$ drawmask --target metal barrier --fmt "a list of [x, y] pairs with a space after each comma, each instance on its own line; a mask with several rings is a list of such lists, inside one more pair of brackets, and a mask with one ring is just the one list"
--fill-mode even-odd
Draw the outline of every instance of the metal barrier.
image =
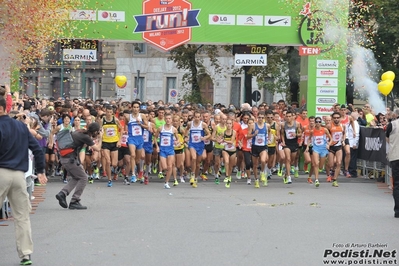
[[357, 164], [358, 176], [362, 176], [365, 178], [379, 178], [384, 177], [385, 183], [390, 186], [391, 184], [390, 178], [391, 174], [391, 168], [387, 165], [380, 162], [374, 162], [358, 159]]

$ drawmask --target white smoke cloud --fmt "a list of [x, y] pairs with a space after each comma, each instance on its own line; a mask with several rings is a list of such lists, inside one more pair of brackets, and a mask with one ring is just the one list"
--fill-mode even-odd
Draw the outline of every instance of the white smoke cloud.
[[377, 75], [380, 67], [374, 56], [373, 52], [369, 49], [364, 48], [359, 45], [355, 44], [350, 50], [353, 60], [351, 68], [351, 74], [354, 81], [354, 89], [359, 91], [362, 94], [366, 95], [369, 103], [376, 114], [385, 111], [385, 104], [378, 89], [378, 84], [374, 79]]

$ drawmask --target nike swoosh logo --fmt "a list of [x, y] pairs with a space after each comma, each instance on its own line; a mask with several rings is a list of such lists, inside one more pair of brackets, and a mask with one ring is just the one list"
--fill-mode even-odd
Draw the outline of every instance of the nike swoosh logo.
[[269, 26], [270, 25], [280, 22], [287, 19], [284, 19], [286, 18], [282, 19], [274, 20], [274, 21], [270, 19], [268, 21]]

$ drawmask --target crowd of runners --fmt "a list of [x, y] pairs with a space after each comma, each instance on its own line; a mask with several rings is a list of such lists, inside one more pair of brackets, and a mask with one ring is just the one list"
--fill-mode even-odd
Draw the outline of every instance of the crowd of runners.
[[[99, 123], [103, 132], [101, 153], [88, 147], [79, 150], [79, 158], [87, 174], [88, 183], [93, 183], [100, 179], [108, 179], [107, 186], [112, 187], [119, 178], [126, 185], [138, 182], [147, 185], [155, 174], [164, 181], [164, 188], [168, 189], [181, 183], [189, 182], [192, 187], [197, 187], [198, 180], [212, 180], [215, 184], [224, 183], [227, 189], [231, 186], [233, 175], [237, 179], [245, 179], [248, 185], [252, 184], [257, 188], [268, 185], [268, 181], [274, 173], [286, 184], [290, 184], [298, 176], [300, 170], [308, 174], [307, 182], [318, 187], [322, 181], [331, 182], [333, 187], [338, 187], [338, 176], [357, 177], [357, 149], [359, 141], [359, 126], [384, 126], [388, 118], [384, 115], [373, 116], [369, 103], [358, 109], [344, 105], [333, 105], [333, 114], [320, 117], [309, 116], [306, 109], [299, 109], [297, 103], [287, 104], [283, 99], [270, 105], [263, 103], [258, 106], [243, 105], [239, 107], [231, 105], [187, 104], [183, 101], [175, 104], [166, 104], [162, 101], [155, 102], [123, 101], [88, 100], [63, 98], [39, 100], [26, 96], [22, 99], [13, 101], [10, 115], [29, 124], [31, 133], [39, 142], [45, 154], [47, 175], [53, 177], [59, 174], [67, 184], [68, 174], [59, 162], [60, 151], [57, 147], [56, 133], [66, 129], [73, 131], [86, 128], [93, 122]], [[299, 169], [300, 156], [303, 160], [303, 169]], [[49, 137], [43, 137], [42, 131], [47, 131]]]

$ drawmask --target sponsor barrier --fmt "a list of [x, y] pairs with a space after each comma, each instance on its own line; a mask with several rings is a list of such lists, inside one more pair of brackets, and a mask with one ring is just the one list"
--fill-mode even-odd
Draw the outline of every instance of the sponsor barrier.
[[385, 131], [383, 129], [379, 128], [360, 127], [360, 135], [359, 144], [358, 159], [357, 164], [360, 171], [360, 175], [362, 175], [366, 178], [381, 178], [385, 177], [385, 183], [389, 185], [390, 183], [390, 172], [389, 163], [387, 159]]

